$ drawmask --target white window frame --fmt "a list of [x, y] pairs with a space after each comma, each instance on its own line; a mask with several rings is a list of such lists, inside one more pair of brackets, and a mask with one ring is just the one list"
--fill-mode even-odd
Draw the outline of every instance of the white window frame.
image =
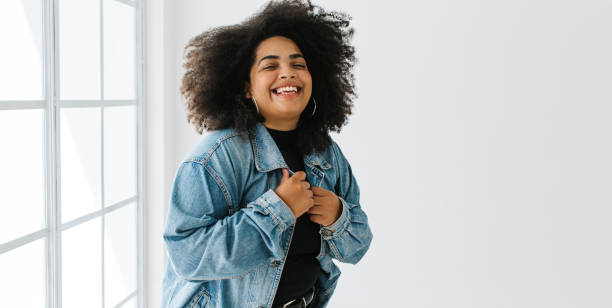
[[[11, 251], [32, 242], [44, 239], [45, 255], [46, 298], [45, 308], [60, 308], [62, 300], [61, 255], [61, 232], [97, 217], [101, 217], [102, 223], [102, 268], [102, 307], [104, 307], [104, 218], [106, 214], [136, 202], [137, 212], [137, 282], [136, 291], [124, 298], [117, 307], [136, 297], [139, 308], [144, 307], [144, 264], [143, 177], [143, 88], [143, 67], [144, 63], [143, 42], [143, 19], [144, 5], [143, 0], [109, 0], [120, 2], [135, 8], [135, 74], [136, 98], [132, 100], [104, 100], [103, 13], [102, 5], [105, 0], [100, 0], [100, 82], [101, 100], [59, 100], [59, 52], [59, 27], [58, 0], [42, 0], [42, 35], [43, 53], [42, 58], [45, 99], [24, 101], [0, 101], [0, 111], [9, 110], [40, 109], [44, 111], [44, 169], [45, 185], [44, 194], [46, 227], [42, 229], [20, 237], [5, 243], [0, 243], [0, 254]], [[99, 107], [103, 108], [109, 106], [136, 106], [137, 117], [136, 124], [137, 179], [136, 196], [127, 199], [62, 224], [60, 217], [60, 158], [59, 113], [60, 108], [83, 107]], [[101, 112], [101, 132], [102, 136], [101, 156], [102, 170], [104, 170], [104, 113]], [[101, 173], [102, 205], [104, 205], [104, 173]]]

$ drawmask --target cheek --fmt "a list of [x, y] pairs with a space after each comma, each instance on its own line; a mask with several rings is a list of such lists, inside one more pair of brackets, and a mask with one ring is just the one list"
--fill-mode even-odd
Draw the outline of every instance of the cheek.
[[255, 76], [253, 80], [253, 90], [259, 92], [268, 92], [271, 85], [271, 78], [268, 76], [260, 74], [260, 75]]
[[308, 82], [308, 83], [312, 83], [312, 79], [311, 74], [307, 71], [306, 71], [302, 74], [304, 75], [303, 78], [305, 79], [302, 79]]
[[260, 76], [259, 74], [257, 81], [259, 85], [258, 86], [259, 90], [263, 92], [269, 92], [271, 87], [273, 83], [274, 85], [274, 78], [275, 77], [270, 74], [261, 74]]
[[304, 85], [309, 87], [312, 88], [312, 78], [309, 72], [304, 72], [300, 77], [301, 80]]

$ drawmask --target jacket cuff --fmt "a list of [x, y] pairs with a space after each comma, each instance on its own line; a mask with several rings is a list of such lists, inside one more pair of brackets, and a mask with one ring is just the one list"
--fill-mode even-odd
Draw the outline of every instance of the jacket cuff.
[[350, 220], [350, 216], [348, 203], [342, 198], [338, 197], [341, 202], [342, 208], [342, 212], [338, 219], [332, 224], [326, 227], [322, 226], [319, 232], [322, 236], [324, 240], [329, 240], [339, 236], [346, 228]]
[[290, 209], [274, 191], [275, 190], [270, 189], [259, 198], [263, 200], [263, 202], [258, 202], [263, 208], [266, 213], [270, 214], [273, 219], [285, 229], [291, 225], [295, 224], [296, 220], [294, 214]]

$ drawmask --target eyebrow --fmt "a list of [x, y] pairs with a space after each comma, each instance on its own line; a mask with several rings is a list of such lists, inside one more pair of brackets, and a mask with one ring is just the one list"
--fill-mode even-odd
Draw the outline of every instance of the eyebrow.
[[[279, 59], [281, 58], [277, 55], [267, 55], [259, 60], [258, 65], [264, 60], [267, 59]], [[290, 59], [303, 58], [305, 57], [301, 54], [297, 53], [295, 54], [291, 54], [289, 57]]]

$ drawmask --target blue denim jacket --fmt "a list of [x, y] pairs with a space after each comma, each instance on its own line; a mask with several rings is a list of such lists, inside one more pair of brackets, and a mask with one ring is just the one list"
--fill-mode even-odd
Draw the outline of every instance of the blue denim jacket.
[[[273, 139], [262, 124], [258, 123], [250, 132], [241, 133], [228, 129], [210, 132], [179, 167], [172, 190], [170, 207], [163, 236], [167, 248], [169, 259], [163, 282], [162, 307], [187, 307], [254, 308], [271, 307], [289, 249], [296, 220], [292, 212], [274, 191], [282, 179], [282, 168], [289, 169]], [[343, 209], [339, 220], [327, 227], [321, 226], [321, 251], [317, 257], [321, 267], [315, 286], [315, 301], [318, 297], [318, 307], [325, 307], [335, 289], [340, 273], [339, 269], [331, 260], [355, 264], [363, 257], [370, 245], [372, 236], [367, 217], [359, 203], [359, 188], [348, 163], [336, 143], [332, 142], [325, 152], [304, 155], [304, 164], [307, 180], [312, 185], [333, 191], [339, 197]]]

